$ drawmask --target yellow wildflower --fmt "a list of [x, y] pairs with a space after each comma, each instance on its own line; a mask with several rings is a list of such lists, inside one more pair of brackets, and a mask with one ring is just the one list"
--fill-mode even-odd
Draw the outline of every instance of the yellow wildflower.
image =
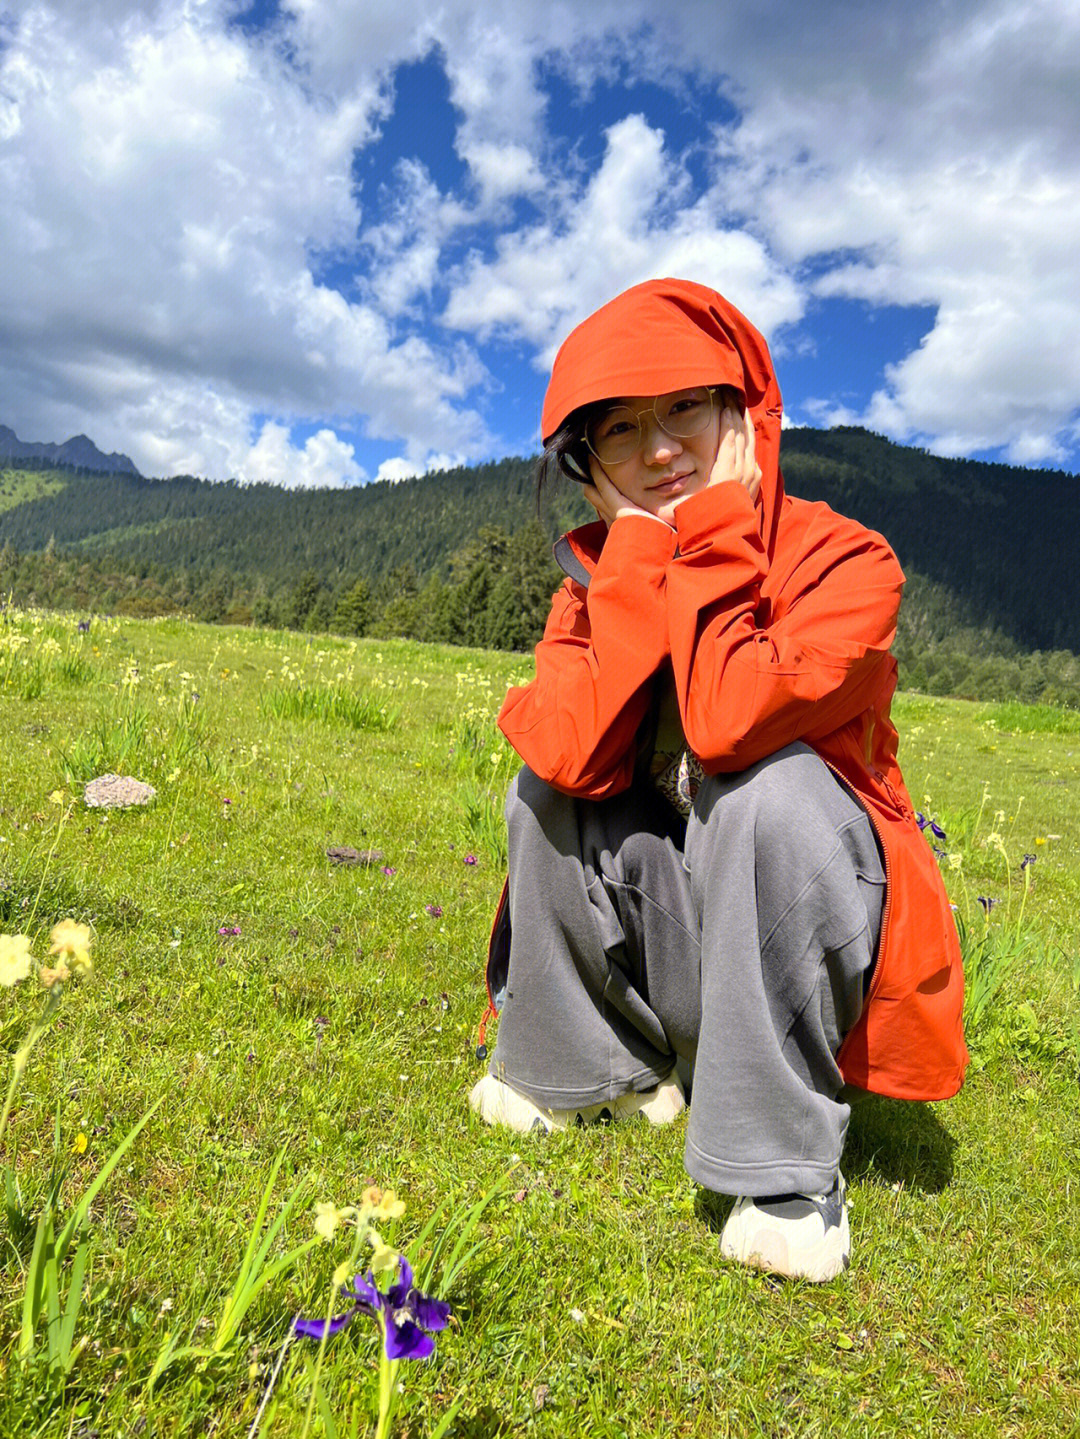
[[78, 1155], [84, 1154], [88, 1147], [88, 1138], [85, 1132], [80, 1131], [75, 1138], [71, 1146], [72, 1152]]
[[315, 1204], [315, 1214], [314, 1227], [320, 1236], [329, 1241], [343, 1221], [348, 1217], [348, 1211], [338, 1209], [333, 1203], [325, 1202], [320, 1202]]
[[31, 960], [29, 951], [30, 941], [26, 935], [11, 935], [1, 934], [0, 939], [0, 986], [11, 988], [30, 974]]
[[372, 1240], [374, 1247], [369, 1266], [371, 1272], [375, 1274], [395, 1268], [399, 1257], [398, 1252], [383, 1242], [378, 1236], [372, 1235]]
[[89, 974], [93, 967], [89, 952], [91, 941], [91, 932], [89, 926], [78, 923], [71, 919], [65, 919], [53, 927], [50, 936], [52, 942], [49, 953], [56, 955], [70, 955], [71, 971], [77, 974]]
[[62, 806], [64, 802], [64, 794], [62, 790], [58, 789], [52, 792], [49, 796], [49, 802], [58, 806]]
[[384, 1193], [376, 1211], [377, 1218], [388, 1220], [395, 1220], [403, 1216], [406, 1207], [403, 1201], [399, 1199], [393, 1189], [389, 1189]]
[[61, 961], [55, 968], [50, 968], [43, 965], [39, 971], [39, 976], [42, 987], [51, 988], [56, 984], [62, 984], [71, 978], [71, 972], [68, 966]]

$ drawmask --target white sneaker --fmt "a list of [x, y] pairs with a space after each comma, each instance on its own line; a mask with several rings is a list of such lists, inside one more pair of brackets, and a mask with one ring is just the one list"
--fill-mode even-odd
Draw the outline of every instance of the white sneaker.
[[723, 1256], [780, 1275], [817, 1282], [832, 1280], [848, 1267], [850, 1260], [850, 1235], [845, 1182], [840, 1174], [829, 1193], [810, 1195], [799, 1194], [738, 1199], [722, 1231], [720, 1245]]
[[545, 1109], [488, 1073], [475, 1085], [469, 1096], [470, 1107], [488, 1124], [503, 1125], [520, 1132], [563, 1130], [587, 1124], [609, 1122], [643, 1115], [654, 1125], [670, 1124], [685, 1107], [682, 1085], [674, 1070], [669, 1078], [651, 1091], [626, 1093], [613, 1100], [572, 1110]]

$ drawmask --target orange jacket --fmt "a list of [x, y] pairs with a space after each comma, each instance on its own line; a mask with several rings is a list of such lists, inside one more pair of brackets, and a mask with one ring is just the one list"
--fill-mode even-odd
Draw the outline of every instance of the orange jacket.
[[653, 520], [626, 516], [607, 533], [599, 522], [567, 536], [574, 558], [591, 574], [588, 588], [569, 577], [558, 592], [536, 658], [536, 679], [509, 692], [499, 717], [500, 728], [529, 767], [560, 791], [595, 800], [626, 789], [634, 776], [639, 726], [647, 719], [654, 685], [674, 673], [686, 739], [708, 773], [741, 770], [797, 739], [808, 743], [861, 800], [882, 843], [887, 881], [879, 954], [863, 1012], [837, 1059], [846, 1083], [895, 1097], [926, 1100], [949, 1097], [960, 1087], [967, 1056], [961, 1029], [963, 986], [957, 934], [935, 859], [918, 825], [897, 764], [895, 730], [888, 715], [897, 672], [890, 650], [903, 575], [882, 538], [819, 504], [783, 498], [776, 551], [768, 564], [754, 507], [742, 487], [731, 485], [708, 490], [678, 505], [676, 532]]
[[[786, 497], [779, 468], [780, 398], [763, 339], [720, 296], [683, 281], [662, 281], [630, 291], [583, 326], [573, 368], [558, 363], [545, 408], [545, 433], [585, 396], [658, 393], [711, 378], [697, 369], [667, 385], [668, 372], [602, 378], [589, 395], [579, 383], [607, 312], [661, 294], [715, 328], [714, 346], [726, 365], [734, 353], [763, 475], [758, 504], [735, 482], [711, 487], [677, 505], [674, 530], [655, 519], [631, 515], [586, 526], [560, 541], [569, 577], [555, 594], [531, 684], [510, 690], [499, 716], [500, 728], [527, 765], [561, 792], [596, 800], [629, 787], [638, 757], [638, 736], [658, 686], [674, 678], [686, 741], [709, 773], [740, 771], [798, 739], [810, 745], [861, 801], [875, 827], [884, 853], [887, 883], [878, 957], [861, 1017], [841, 1047], [837, 1060], [847, 1083], [901, 1099], [942, 1099], [959, 1090], [967, 1058], [961, 1023], [963, 981], [956, 929], [935, 858], [921, 833], [897, 763], [897, 735], [889, 716], [897, 669], [890, 652], [904, 576], [883, 537], [821, 505]], [[617, 346], [602, 352], [622, 364]], [[551, 401], [557, 380], [567, 394]]]

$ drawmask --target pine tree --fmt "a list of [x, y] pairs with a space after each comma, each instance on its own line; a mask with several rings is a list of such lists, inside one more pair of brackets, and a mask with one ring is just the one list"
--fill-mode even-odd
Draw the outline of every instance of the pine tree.
[[318, 576], [311, 570], [307, 570], [301, 576], [293, 588], [285, 609], [285, 619], [289, 627], [295, 629], [303, 629], [308, 616], [314, 608], [320, 594], [321, 586]]
[[329, 627], [334, 633], [361, 636], [367, 633], [372, 613], [372, 601], [370, 587], [366, 579], [362, 577], [356, 580], [354, 584], [343, 592], [337, 601]]

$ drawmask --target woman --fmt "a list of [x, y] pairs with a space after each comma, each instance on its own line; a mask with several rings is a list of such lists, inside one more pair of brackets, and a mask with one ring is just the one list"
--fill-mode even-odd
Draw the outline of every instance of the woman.
[[575, 328], [558, 353], [543, 406], [544, 467], [577, 478], [599, 518], [555, 546], [567, 579], [554, 598], [531, 684], [509, 691], [498, 723], [525, 763], [508, 796], [509, 879], [492, 938], [488, 983], [502, 1010], [496, 1052], [470, 1103], [486, 1121], [530, 1130], [642, 1112], [655, 1123], [670, 1122], [684, 1105], [680, 1073], [694, 1079], [684, 1163], [698, 1183], [738, 1199], [720, 1239], [726, 1256], [788, 1275], [824, 1281], [848, 1266], [850, 1240], [840, 1161], [850, 1111], [839, 1095], [845, 1083], [905, 1099], [943, 1099], [959, 1089], [967, 1056], [961, 1029], [962, 981], [957, 936], [936, 864], [919, 830], [896, 760], [897, 735], [888, 715], [897, 673], [890, 652], [904, 575], [884, 539], [825, 507], [785, 496], [778, 462], [782, 403], [764, 339], [717, 293], [684, 280], [658, 280], [629, 289]]

